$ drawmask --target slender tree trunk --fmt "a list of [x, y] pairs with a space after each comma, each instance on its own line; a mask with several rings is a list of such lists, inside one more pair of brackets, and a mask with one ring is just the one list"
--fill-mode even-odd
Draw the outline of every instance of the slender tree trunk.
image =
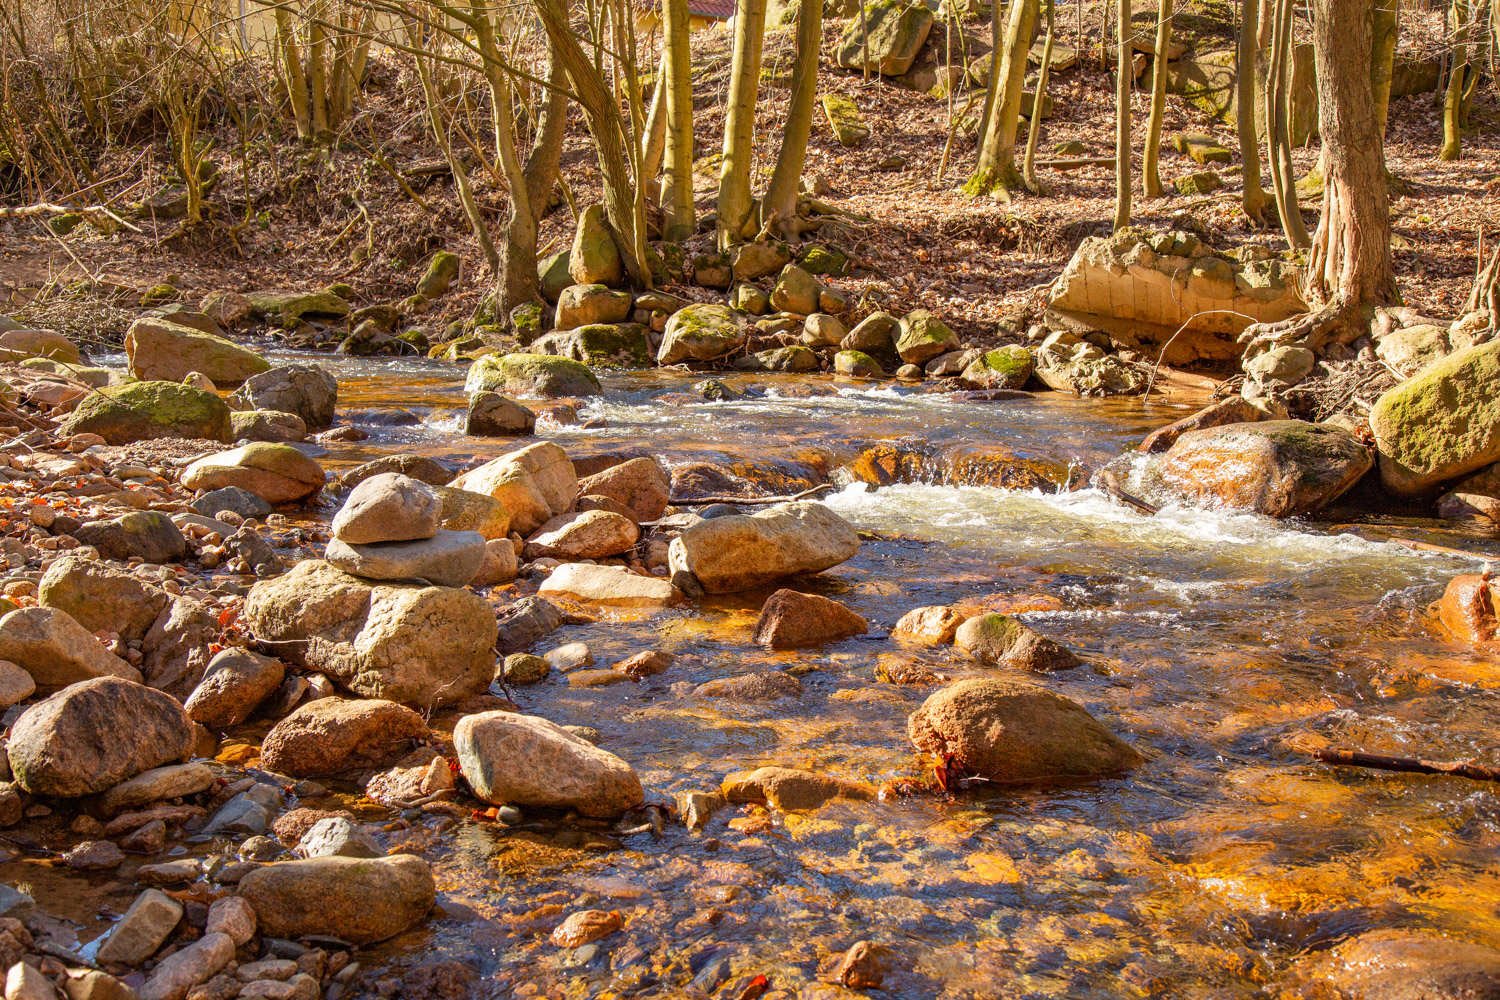
[[1146, 198], [1153, 199], [1161, 196], [1162, 188], [1159, 172], [1159, 159], [1166, 99], [1167, 66], [1167, 52], [1171, 38], [1171, 25], [1173, 14], [1173, 0], [1160, 0], [1153, 66], [1153, 89], [1143, 167], [1143, 185]]
[[1259, 8], [1258, 29], [1255, 43], [1257, 50], [1266, 51], [1271, 45], [1274, 32], [1276, 4], [1278, 0], [1258, 0]]
[[1313, 306], [1349, 310], [1397, 301], [1390, 245], [1389, 199], [1378, 113], [1369, 84], [1373, 0], [1313, 0], [1322, 142], [1325, 150], [1325, 197], [1323, 214], [1311, 252], [1307, 286]]
[[[524, 169], [529, 203], [535, 220], [539, 223], [547, 211], [559, 174], [561, 153], [566, 133], [568, 98], [566, 91], [568, 80], [566, 70], [549, 38], [548, 43], [549, 62], [545, 95], [532, 145]], [[558, 15], [565, 21], [568, 15], [567, 4], [561, 4]]]
[[1117, 41], [1118, 45], [1116, 73], [1117, 81], [1116, 207], [1113, 228], [1117, 232], [1128, 226], [1130, 221], [1132, 188], [1131, 153], [1131, 98], [1132, 76], [1130, 68], [1132, 60], [1131, 45], [1131, 0], [1118, 0], [1117, 27]]
[[1394, 60], [1399, 34], [1399, 0], [1376, 0], [1372, 28], [1372, 51], [1371, 80], [1372, 96], [1375, 103], [1379, 131], [1384, 137], [1386, 126], [1394, 67]]
[[766, 8], [766, 0], [738, 0], [730, 86], [726, 113], [723, 153], [717, 203], [718, 244], [722, 250], [745, 240], [744, 231], [751, 219], [752, 199], [750, 172], [754, 153], [754, 129]]
[[667, 128], [666, 102], [668, 85], [667, 58], [671, 39], [664, 33], [664, 43], [646, 123], [646, 146], [643, 156], [643, 178], [652, 179], [661, 171], [665, 152]]
[[800, 239], [802, 231], [798, 224], [797, 203], [800, 181], [817, 99], [817, 82], [822, 30], [822, 0], [803, 0], [798, 9], [797, 46], [792, 82], [792, 95], [777, 160], [761, 209], [762, 228], [770, 224], [783, 239]]
[[1014, 154], [1028, 53], [1038, 10], [1038, 0], [1011, 0], [999, 65], [992, 60], [992, 86], [997, 87], [986, 125], [975, 171], [964, 189], [971, 195], [989, 194], [1004, 198], [1022, 183], [1022, 177], [1016, 167]]
[[510, 206], [504, 240], [498, 251], [499, 261], [496, 277], [496, 315], [508, 315], [516, 306], [541, 299], [536, 265], [537, 221], [530, 204], [527, 179], [516, 148], [513, 130], [513, 98], [509, 76], [502, 62], [501, 44], [489, 0], [470, 0], [475, 40], [484, 64], [484, 75], [490, 90], [496, 153], [507, 184]]
[[299, 140], [305, 144], [311, 142], [313, 138], [307, 80], [296, 41], [294, 27], [285, 6], [276, 6], [274, 10], [276, 31], [289, 100], [296, 125]]
[[[984, 105], [979, 121], [976, 139], [976, 147], [981, 149], [985, 146], [988, 127], [1001, 86], [1000, 81], [1000, 63], [997, 57], [1000, 51], [997, 44], [990, 54], [990, 64]], [[991, 38], [998, 41], [1005, 36], [1006, 9], [1002, 3], [995, 2], [991, 4]], [[1080, 12], [1083, 5], [1080, 2]], [[1080, 28], [1080, 40], [1082, 35]]]
[[309, 23], [308, 70], [307, 74], [311, 95], [311, 126], [314, 136], [321, 139], [328, 126], [327, 115], [327, 96], [325, 63], [326, 33], [320, 21], [324, 10], [320, 5], [314, 8], [315, 19]]
[[1444, 140], [1439, 154], [1440, 160], [1455, 161], [1461, 157], [1462, 131], [1461, 111], [1469, 62], [1468, 34], [1469, 30], [1468, 6], [1465, 0], [1453, 0], [1451, 10], [1452, 50], [1448, 80], [1444, 98]]
[[1258, 223], [1262, 221], [1265, 208], [1265, 194], [1262, 187], [1258, 138], [1256, 133], [1254, 104], [1257, 51], [1256, 47], [1259, 0], [1241, 0], [1241, 22], [1237, 53], [1237, 125], [1243, 172], [1242, 208], [1248, 218]]
[[[1290, 122], [1291, 39], [1293, 19], [1292, 0], [1277, 0], [1273, 33], [1271, 62], [1267, 72], [1266, 95], [1266, 113], [1268, 148], [1268, 163], [1271, 169], [1278, 213], [1289, 245], [1297, 250], [1309, 247], [1310, 240], [1300, 212], [1295, 184], [1295, 171], [1291, 155]], [[1369, 4], [1373, 0], [1360, 0]]]
[[[696, 229], [692, 170], [694, 145], [689, 8], [686, 0], [664, 0], [665, 19], [662, 75], [665, 97], [665, 169], [661, 201], [665, 216], [663, 235], [668, 241], [681, 241], [691, 236]], [[648, 164], [647, 176], [653, 175]]]
[[1054, 47], [1055, 33], [1055, 12], [1056, 0], [1046, 0], [1046, 10], [1047, 30], [1045, 38], [1042, 62], [1039, 70], [1029, 127], [1027, 144], [1023, 162], [1023, 177], [1027, 189], [1035, 194], [1044, 194], [1044, 189], [1037, 177], [1035, 164], [1036, 150], [1038, 145], [1043, 104], [1046, 97], [1050, 66]]

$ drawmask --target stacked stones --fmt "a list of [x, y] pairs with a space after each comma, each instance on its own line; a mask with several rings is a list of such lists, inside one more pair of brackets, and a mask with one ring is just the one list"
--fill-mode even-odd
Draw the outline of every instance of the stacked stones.
[[352, 575], [375, 580], [423, 579], [437, 586], [463, 587], [472, 581], [484, 565], [487, 541], [480, 532], [442, 529], [443, 501], [435, 490], [424, 483], [398, 473], [385, 473], [368, 478], [355, 487], [332, 523], [333, 537], [324, 553], [328, 563]]

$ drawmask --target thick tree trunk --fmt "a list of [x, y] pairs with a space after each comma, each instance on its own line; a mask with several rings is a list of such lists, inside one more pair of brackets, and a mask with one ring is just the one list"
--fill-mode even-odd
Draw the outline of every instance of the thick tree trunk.
[[1128, 226], [1130, 221], [1132, 177], [1131, 166], [1131, 87], [1132, 83], [1131, 20], [1131, 0], [1118, 0], [1117, 41], [1118, 45], [1116, 71], [1117, 85], [1116, 207], [1113, 228], [1117, 232]]
[[769, 226], [783, 239], [800, 239], [802, 231], [798, 224], [797, 203], [800, 180], [817, 100], [817, 84], [822, 26], [822, 0], [803, 0], [799, 7], [796, 41], [796, 59], [793, 71], [791, 100], [776, 164], [761, 206], [761, 228]]
[[766, 8], [766, 0], [738, 0], [735, 18], [736, 23], [729, 94], [727, 104], [722, 161], [717, 203], [717, 226], [719, 247], [725, 249], [746, 239], [745, 230], [752, 214], [751, 169], [754, 152], [754, 129]]
[[1320, 127], [1325, 154], [1325, 199], [1323, 213], [1312, 248], [1306, 286], [1311, 306], [1343, 313], [1397, 301], [1390, 247], [1389, 199], [1378, 113], [1370, 85], [1371, 38], [1374, 0], [1313, 0], [1319, 97]]
[[1259, 148], [1255, 124], [1254, 101], [1257, 50], [1256, 46], [1259, 0], [1241, 0], [1241, 22], [1237, 53], [1237, 124], [1243, 172], [1242, 208], [1248, 218], [1258, 223], [1263, 219], [1265, 207], [1265, 194], [1262, 187]]
[[[695, 229], [693, 178], [693, 102], [691, 73], [690, 28], [687, 0], [663, 0], [665, 15], [663, 65], [661, 73], [664, 91], [665, 147], [665, 166], [661, 202], [665, 217], [663, 236], [669, 241], [681, 241], [691, 236]], [[648, 162], [645, 176], [655, 176]]]
[[276, 32], [289, 101], [296, 125], [299, 140], [305, 144], [311, 142], [313, 138], [307, 80], [296, 41], [295, 32], [290, 16], [284, 7], [278, 5], [274, 10]]
[[1056, 0], [1045, 0], [1047, 28], [1044, 45], [1042, 62], [1039, 70], [1029, 127], [1027, 143], [1023, 163], [1024, 182], [1028, 190], [1035, 194], [1044, 194], [1044, 188], [1036, 174], [1036, 150], [1038, 145], [1043, 104], [1046, 98], [1050, 66], [1054, 48], [1055, 34], [1055, 12]]
[[1153, 88], [1147, 138], [1143, 163], [1143, 183], [1145, 195], [1148, 199], [1159, 198], [1163, 192], [1159, 172], [1159, 158], [1165, 108], [1167, 73], [1167, 52], [1171, 38], [1171, 26], [1173, 14], [1173, 0], [1160, 0], [1153, 66]]
[[964, 189], [971, 195], [991, 194], [1004, 198], [1023, 181], [1016, 167], [1014, 154], [1028, 53], [1038, 10], [1038, 0], [1012, 0], [1000, 60], [991, 64], [992, 86], [996, 88], [975, 170]]
[[1466, 0], [1452, 0], [1450, 27], [1453, 33], [1453, 39], [1448, 82], [1444, 97], [1444, 141], [1438, 157], [1445, 161], [1457, 161], [1461, 155], [1462, 127], [1461, 115], [1465, 84], [1469, 67], [1469, 51], [1468, 38], [1469, 28], [1468, 5]]

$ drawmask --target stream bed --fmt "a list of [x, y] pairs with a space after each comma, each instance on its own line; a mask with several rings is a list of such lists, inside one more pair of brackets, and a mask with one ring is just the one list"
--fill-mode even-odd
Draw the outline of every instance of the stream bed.
[[[907, 744], [905, 719], [937, 686], [891, 682], [915, 666], [949, 678], [990, 674], [950, 648], [904, 643], [887, 635], [899, 616], [924, 604], [1009, 612], [1078, 652], [1086, 666], [1033, 680], [1078, 701], [1148, 759], [1122, 778], [1065, 787], [993, 789], [837, 802], [805, 816], [729, 807], [700, 832], [579, 828], [553, 815], [511, 826], [467, 822], [442, 832], [417, 824], [393, 838], [434, 863], [440, 903], [431, 920], [360, 959], [402, 967], [453, 959], [476, 971], [475, 997], [738, 996], [736, 982], [760, 973], [783, 995], [855, 996], [819, 981], [830, 960], [861, 938], [889, 947], [893, 960], [880, 997], [1264, 997], [1342, 940], [1375, 928], [1422, 928], [1490, 942], [1500, 936], [1500, 797], [1475, 781], [1329, 767], [1286, 746], [1299, 733], [1372, 752], [1497, 763], [1500, 669], [1434, 628], [1428, 609], [1448, 580], [1500, 552], [1496, 539], [1430, 520], [1282, 522], [1247, 514], [1169, 508], [1148, 518], [1087, 487], [1054, 493], [973, 485], [849, 483], [835, 471], [827, 503], [869, 536], [855, 559], [796, 586], [840, 600], [872, 623], [871, 634], [808, 651], [766, 651], [750, 642], [763, 591], [709, 598], [655, 614], [603, 610], [593, 623], [565, 626], [537, 648], [586, 641], [601, 667], [650, 647], [678, 656], [671, 670], [640, 683], [574, 689], [560, 676], [509, 693], [525, 712], [599, 731], [599, 744], [635, 767], [652, 803], [714, 787], [728, 772], [779, 763], [882, 786], [929, 777], [932, 763]], [[985, 443], [1068, 470], [1071, 487], [1153, 429], [1190, 411], [1153, 402], [1062, 397], [978, 402], [872, 384], [793, 376], [722, 377], [730, 387], [762, 386], [764, 398], [665, 406], [653, 397], [688, 390], [695, 378], [675, 371], [604, 375], [605, 395], [581, 405], [578, 425], [541, 420], [537, 430], [576, 457], [640, 448], [667, 463], [803, 460], [816, 452], [836, 471], [873, 443], [903, 441], [943, 448]], [[462, 437], [462, 374], [439, 362], [318, 358], [340, 378], [340, 410], [407, 407], [416, 423], [369, 426], [369, 440], [332, 445], [318, 457], [331, 472], [402, 450], [459, 464], [509, 451], [506, 440]], [[791, 669], [804, 684], [801, 697], [749, 704], [693, 695], [699, 683], [764, 668]], [[587, 907], [621, 911], [625, 929], [582, 949], [557, 948], [546, 936], [563, 914]], [[1473, 558], [1414, 550], [1388, 540], [1399, 535], [1473, 552]], [[525, 579], [490, 593], [497, 606], [535, 590]], [[338, 500], [323, 497], [312, 516], [329, 519]], [[450, 732], [456, 717], [438, 714], [433, 728]], [[365, 801], [362, 817], [389, 816]]]

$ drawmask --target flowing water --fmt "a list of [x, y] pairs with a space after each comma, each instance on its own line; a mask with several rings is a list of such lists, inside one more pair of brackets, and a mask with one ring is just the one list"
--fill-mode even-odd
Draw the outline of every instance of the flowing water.
[[[657, 614], [604, 612], [595, 623], [566, 627], [541, 645], [584, 640], [601, 666], [649, 647], [678, 654], [670, 671], [639, 684], [572, 689], [558, 677], [512, 693], [524, 711], [599, 730], [599, 743], [635, 766], [653, 802], [685, 790], [712, 790], [727, 772], [771, 763], [802, 767], [877, 785], [926, 777], [931, 763], [909, 749], [905, 719], [935, 688], [887, 680], [914, 662], [951, 678], [984, 673], [948, 648], [906, 645], [886, 633], [906, 610], [933, 603], [1009, 611], [1081, 653], [1087, 666], [1036, 680], [1080, 702], [1149, 759], [1127, 777], [1069, 787], [1004, 789], [834, 804], [810, 815], [774, 815], [766, 829], [728, 830], [723, 812], [703, 834], [580, 828], [549, 817], [514, 828], [483, 824], [399, 834], [437, 865], [441, 907], [430, 923], [381, 947], [378, 958], [402, 966], [451, 957], [481, 971], [481, 996], [693, 996], [733, 977], [765, 973], [773, 988], [817, 994], [819, 968], [859, 938], [889, 946], [896, 959], [882, 997], [1252, 997], [1285, 980], [1312, 955], [1372, 927], [1429, 928], [1486, 941], [1500, 935], [1500, 801], [1491, 788], [1461, 779], [1363, 771], [1315, 763], [1287, 748], [1286, 739], [1306, 732], [1364, 751], [1499, 763], [1495, 665], [1434, 629], [1427, 608], [1454, 574], [1474, 571], [1500, 544], [1433, 523], [1310, 523], [1174, 508], [1146, 518], [1087, 488], [1054, 494], [979, 486], [848, 484], [825, 501], [872, 537], [853, 560], [800, 585], [844, 602], [872, 622], [872, 634], [810, 651], [766, 652], [749, 641], [763, 592], [715, 598]], [[605, 396], [580, 410], [581, 427], [545, 422], [538, 430], [577, 456], [640, 447], [667, 462], [827, 458], [836, 469], [875, 441], [994, 445], [1074, 472], [1074, 483], [1183, 411], [1153, 403], [1061, 398], [976, 403], [844, 382], [833, 395], [804, 395], [827, 380], [770, 376], [765, 399], [680, 406], [652, 400], [689, 384], [682, 374], [607, 375]], [[463, 462], [506, 447], [456, 433], [465, 399], [450, 366], [406, 361], [337, 361], [342, 408], [403, 405], [419, 415], [416, 425], [375, 427], [369, 441], [333, 446], [321, 459], [335, 469], [399, 450]], [[693, 696], [695, 684], [770, 666], [795, 671], [805, 686], [801, 698], [749, 704]], [[562, 950], [545, 937], [563, 913], [590, 906], [621, 911], [626, 928], [593, 946]], [[1397, 534], [1473, 551], [1474, 558], [1417, 552], [1385, 540]], [[501, 604], [528, 590], [523, 582], [492, 595]]]

